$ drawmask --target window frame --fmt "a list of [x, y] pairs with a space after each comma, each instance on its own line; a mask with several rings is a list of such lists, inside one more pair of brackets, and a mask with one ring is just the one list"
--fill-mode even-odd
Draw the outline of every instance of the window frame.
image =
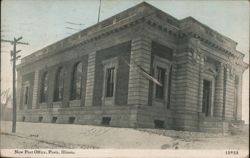
[[[23, 96], [22, 94], [23, 99], [22, 103], [23, 105], [23, 109], [29, 109], [29, 105], [30, 101], [29, 103], [30, 95], [30, 82], [29, 81], [25, 81], [23, 84]], [[28, 88], [27, 104], [26, 102], [26, 88]]]
[[[156, 72], [156, 78], [159, 82], [163, 84], [163, 86], [161, 87], [158, 85], [154, 85], [156, 86], [155, 89], [156, 87], [155, 93], [156, 91], [155, 95], [155, 98], [158, 99], [164, 99], [164, 94], [166, 93], [164, 87], [165, 89], [165, 81], [166, 81], [165, 77], [167, 76], [166, 73], [166, 69], [158, 66], [157, 65], [155, 70], [156, 70], [155, 74]], [[161, 73], [160, 78], [159, 77], [159, 73]], [[160, 82], [160, 80], [163, 80], [163, 82]], [[160, 90], [159, 92], [157, 91]]]
[[25, 86], [24, 89], [24, 105], [28, 105], [29, 101], [29, 94], [30, 88], [29, 90], [30, 87], [29, 86]]
[[201, 98], [202, 104], [199, 106], [201, 106], [200, 111], [201, 113], [206, 114], [202, 112], [203, 100], [203, 84], [204, 80], [206, 80], [210, 82], [210, 104], [208, 108], [208, 115], [205, 117], [209, 117], [213, 116], [214, 112], [215, 96], [214, 97], [215, 93], [215, 77], [217, 76], [217, 72], [216, 72], [215, 68], [211, 67], [212, 66], [208, 63], [206, 63], [204, 67], [204, 73], [202, 75], [202, 87], [201, 91], [202, 93]]
[[153, 75], [157, 80], [157, 67], [158, 67], [165, 70], [164, 82], [163, 93], [163, 98], [161, 99], [156, 97], [156, 90], [157, 86], [154, 82], [153, 85], [153, 97], [152, 101], [154, 106], [163, 106], [167, 108], [168, 106], [168, 101], [170, 98], [169, 94], [168, 96], [169, 91], [168, 93], [169, 87], [168, 89], [170, 78], [170, 69], [172, 64], [173, 63], [168, 60], [163, 58], [157, 57], [159, 56], [154, 56], [153, 64], [153, 68], [154, 72]]
[[[48, 101], [48, 94], [49, 80], [49, 72], [47, 71], [45, 71], [42, 76], [41, 84], [40, 97], [40, 103], [47, 103]], [[45, 84], [47, 84], [47, 90], [45, 95], [44, 91], [45, 93]], [[47, 81], [45, 81], [45, 76], [47, 76]]]
[[[117, 73], [119, 65], [118, 57], [115, 57], [102, 61], [103, 67], [103, 73], [104, 71], [103, 79], [103, 83], [102, 100], [102, 105], [114, 105], [115, 103], [116, 91], [117, 77]], [[114, 68], [114, 77], [113, 96], [111, 97], [106, 97], [107, 85], [107, 70], [111, 68]]]
[[[54, 89], [54, 94], [53, 101], [56, 102], [61, 102], [63, 100], [64, 96], [64, 85], [65, 75], [65, 71], [63, 67], [59, 67], [56, 72], [55, 80], [54, 84], [55, 82]], [[63, 97], [59, 98], [59, 93], [60, 93], [59, 89], [60, 85], [60, 82], [58, 82], [61, 77], [60, 76], [61, 72], [62, 74], [62, 96]]]
[[[75, 65], [74, 63], [73, 72], [72, 70], [72, 75], [71, 88], [70, 99], [71, 101], [76, 100], [80, 100], [82, 99], [83, 87], [83, 65], [82, 61], [78, 61], [78, 63], [77, 61]], [[76, 80], [77, 82], [79, 75], [80, 77], [80, 96], [81, 97], [77, 98], [76, 92], [78, 88], [77, 89], [77, 84]], [[78, 66], [81, 65], [81, 72], [78, 72]]]

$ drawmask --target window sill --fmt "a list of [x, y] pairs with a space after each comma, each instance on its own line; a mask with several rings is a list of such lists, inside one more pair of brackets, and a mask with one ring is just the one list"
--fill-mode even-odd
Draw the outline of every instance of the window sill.
[[69, 107], [80, 107], [81, 105], [81, 100], [73, 100], [69, 101]]
[[53, 102], [52, 105], [53, 108], [61, 108], [62, 106], [62, 101], [55, 101], [57, 102]]
[[114, 97], [104, 97], [103, 100], [103, 105], [107, 106], [105, 105], [112, 105], [110, 106], [114, 105]]
[[104, 99], [109, 100], [113, 99], [115, 97], [104, 97]]
[[24, 105], [23, 106], [23, 110], [27, 110], [28, 109], [28, 105], [26, 104]]
[[164, 99], [155, 98], [154, 100], [155, 102], [164, 103]]
[[40, 109], [44, 109], [49, 107], [47, 105], [49, 104], [46, 103], [40, 103], [39, 106]]
[[157, 98], [153, 99], [153, 106], [162, 107], [164, 106], [164, 100], [162, 99], [155, 99]]

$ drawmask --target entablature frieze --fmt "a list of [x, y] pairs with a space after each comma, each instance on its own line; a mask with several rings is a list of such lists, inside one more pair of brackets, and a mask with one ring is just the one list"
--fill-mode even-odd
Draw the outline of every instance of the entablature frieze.
[[[159, 17], [158, 18], [154, 12], [153, 14], [143, 15], [134, 15], [129, 18], [124, 19], [120, 21], [116, 22], [95, 31], [87, 32], [89, 33], [83, 33], [87, 31], [80, 32], [67, 38], [57, 42], [56, 43], [42, 49], [31, 55], [24, 58], [20, 66], [40, 60], [52, 54], [60, 53], [66, 49], [74, 47], [79, 45], [81, 46], [86, 44], [92, 42], [99, 40], [102, 38], [131, 27], [140, 23], [146, 24], [151, 26], [154, 28], [167, 33], [168, 35], [177, 39], [184, 39], [184, 38], [188, 39], [188, 46], [184, 49], [188, 49], [185, 51], [191, 52], [190, 56], [191, 55], [195, 62], [201, 63], [205, 61], [206, 56], [212, 56], [222, 62], [228, 62], [228, 56], [232, 56], [235, 61], [233, 62], [244, 67], [245, 69], [246, 65], [242, 60], [241, 54], [235, 50], [231, 50], [227, 48], [223, 48], [216, 43], [207, 39], [201, 35], [195, 32], [188, 32], [180, 29], [178, 26], [170, 25], [170, 23], [165, 21], [161, 21]], [[238, 56], [237, 61], [234, 56]]]
[[[21, 60], [21, 65], [33, 62], [41, 58], [44, 58], [45, 56], [49, 56], [53, 54], [59, 53], [66, 49], [78, 46], [79, 45], [85, 45], [85, 44], [99, 40], [102, 38], [109, 36], [113, 34], [129, 28], [140, 23], [145, 21], [145, 18], [141, 15], [139, 16], [133, 16], [129, 18], [127, 18], [111, 25], [104, 27], [101, 29], [96, 30], [98, 31], [93, 31], [83, 34], [84, 31], [83, 31], [59, 41], [44, 48], [26, 57]], [[79, 34], [78, 36], [76, 35]]]

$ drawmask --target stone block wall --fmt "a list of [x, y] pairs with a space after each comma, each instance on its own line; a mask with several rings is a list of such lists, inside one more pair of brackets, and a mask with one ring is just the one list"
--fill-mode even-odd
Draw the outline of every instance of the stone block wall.
[[215, 101], [214, 112], [214, 116], [219, 118], [222, 119], [223, 115], [223, 99], [224, 95], [223, 97], [224, 81], [224, 68], [223, 64], [217, 65], [218, 67], [218, 73], [215, 85]]
[[[48, 123], [53, 123], [53, 116], [57, 118], [55, 122], [54, 123], [69, 124], [69, 118], [71, 117], [75, 117], [74, 124], [93, 125], [102, 125], [102, 121], [103, 117], [110, 117], [110, 122], [108, 126], [119, 127], [136, 127], [137, 119], [136, 107], [132, 106], [107, 106], [103, 107], [99, 106], [93, 106], [89, 107], [90, 106], [86, 107], [65, 108], [53, 109], [32, 109], [25, 111], [20, 111], [18, 114], [17, 120], [19, 121], [23, 121], [23, 117], [25, 117], [25, 122], [34, 122], [39, 123], [37, 122]], [[41, 121], [39, 121], [39, 117], [43, 117]]]
[[129, 66], [125, 63], [124, 58], [128, 63], [130, 60], [130, 49], [131, 45], [130, 41], [125, 43], [121, 44], [108, 48], [96, 52], [95, 67], [95, 74], [93, 94], [93, 106], [101, 106], [102, 104], [103, 91], [104, 71], [102, 61], [116, 57], [118, 57], [119, 67], [118, 65], [117, 76], [117, 80], [115, 93], [115, 105], [126, 105], [127, 103], [128, 89]]
[[95, 73], [95, 66], [96, 52], [93, 52], [88, 55], [88, 65], [87, 74], [86, 89], [85, 106], [92, 106], [93, 102], [93, 93], [94, 89]]
[[138, 65], [142, 67], [147, 73], [150, 73], [151, 53], [151, 40], [145, 37], [140, 37], [136, 39], [133, 39], [131, 44], [130, 65], [131, 65], [129, 69], [128, 96], [128, 104], [131, 105], [148, 105], [149, 84], [149, 80], [142, 74], [140, 69], [136, 66]]
[[164, 107], [146, 106], [140, 106], [138, 107], [137, 116], [137, 127], [148, 128], [155, 128], [155, 122], [156, 120], [163, 121], [164, 123], [164, 127], [162, 128], [169, 129], [173, 129], [174, 126], [173, 121], [172, 111], [167, 109]]
[[242, 79], [243, 75], [242, 77], [243, 72], [240, 71], [240, 72], [236, 74], [238, 78], [238, 91], [237, 95], [238, 99], [236, 110], [236, 119], [238, 120], [242, 120], [242, 97], [241, 99], [242, 95], [242, 85], [243, 87], [242, 83]]
[[232, 75], [229, 70], [230, 69], [225, 68], [224, 85], [225, 102], [224, 105], [225, 103], [224, 118], [226, 120], [232, 120], [233, 118], [233, 113], [235, 102], [235, 94], [234, 90], [235, 84], [234, 86], [235, 81], [235, 77], [234, 76], [230, 76]]
[[[23, 109], [31, 109], [32, 107], [33, 98], [32, 98], [34, 86], [34, 77], [35, 73], [33, 72], [26, 74], [22, 76], [21, 86], [20, 91], [20, 108]], [[23, 84], [26, 82], [30, 83], [29, 84], [29, 91], [28, 104], [26, 105], [24, 105], [24, 89]]]
[[[55, 80], [57, 71], [60, 67], [62, 67], [64, 71], [64, 86], [63, 99], [59, 106], [66, 107], [68, 107], [71, 100], [71, 88], [74, 65], [81, 61], [83, 65], [83, 70], [82, 89], [82, 95], [79, 106], [83, 106], [84, 105], [85, 95], [86, 84], [87, 72], [87, 56], [82, 56], [81, 58], [70, 60], [66, 62], [47, 67], [43, 69], [39, 70], [38, 74], [37, 89], [37, 93], [36, 102], [37, 108], [48, 108], [53, 107], [53, 103], [55, 106], [54, 99], [54, 91], [56, 79]], [[46, 72], [48, 72], [48, 99], [47, 103], [41, 103], [40, 100], [41, 91], [42, 75]]]
[[[193, 131], [202, 130], [206, 131], [209, 128], [224, 126], [222, 122], [217, 124], [218, 120], [206, 120], [200, 121], [204, 116], [200, 117], [202, 101], [202, 89], [203, 85], [201, 77], [203, 64], [202, 66], [201, 60], [195, 61], [193, 52], [189, 51], [186, 47], [188, 40], [177, 45], [178, 32], [166, 31], [162, 33], [165, 29], [155, 26], [144, 28], [144, 24], [137, 27], [131, 24], [103, 35], [109, 37], [102, 40], [92, 39], [93, 41], [88, 44], [81, 44], [74, 48], [66, 49], [61, 53], [44, 60], [30, 66], [39, 67], [45, 66], [34, 73], [29, 66], [24, 66], [24, 69], [33, 73], [33, 79], [36, 84], [38, 81], [38, 87], [33, 87], [32, 90], [37, 90], [37, 94], [33, 93], [33, 98], [37, 98], [37, 102], [39, 109], [20, 111], [18, 118], [21, 122], [23, 115], [27, 121], [39, 122], [39, 117], [43, 117], [42, 122], [51, 123], [53, 117], [57, 117], [56, 123], [69, 123], [69, 117], [75, 117], [75, 124], [87, 124], [100, 125], [103, 117], [111, 117], [110, 126], [125, 127], [144, 127], [155, 128], [155, 120], [164, 121], [164, 127], [168, 129], [187, 130]], [[135, 62], [144, 69], [148, 73], [153, 74], [152, 64], [155, 56], [170, 60], [172, 64], [171, 97], [171, 105], [170, 109], [146, 105], [152, 105], [153, 83], [147, 79], [136, 70]], [[118, 57], [119, 61], [119, 66], [117, 76], [117, 82], [115, 104], [120, 106], [102, 106], [103, 84], [104, 73], [102, 61], [114, 57]], [[223, 116], [223, 109], [226, 119], [231, 119], [233, 105], [231, 100], [223, 99], [223, 95], [227, 98], [233, 98], [233, 91], [232, 86], [234, 79], [224, 79], [224, 73], [220, 73], [216, 79], [215, 110], [214, 115], [219, 118]], [[73, 65], [80, 60], [84, 63], [84, 83], [83, 96], [81, 102], [70, 102], [70, 96]], [[54, 92], [54, 84], [56, 71], [62, 65], [66, 71], [64, 86], [64, 98], [62, 102], [58, 103], [53, 102]], [[39, 103], [41, 76], [47, 69], [49, 72], [49, 94], [48, 103], [42, 104]], [[125, 59], [131, 64], [130, 68], [121, 58]], [[130, 30], [126, 31], [126, 27], [130, 27]], [[26, 80], [24, 75], [21, 80]], [[33, 108], [36, 99], [33, 102]], [[185, 48], [182, 48], [183, 44]]]
[[[171, 62], [173, 61], [173, 49], [170, 48], [157, 42], [153, 41], [152, 44], [152, 51], [150, 65], [150, 74], [152, 75], [154, 74], [154, 70], [153, 65], [154, 59], [156, 56], [162, 58], [166, 59]], [[153, 94], [153, 82], [151, 81], [149, 82], [149, 86], [148, 105], [151, 106], [152, 106]], [[167, 85], [167, 86], [170, 91], [170, 92], [167, 93], [171, 93], [169, 95], [169, 97], [172, 92], [170, 87], [169, 89], [169, 86], [173, 87], [172, 86], [172, 84], [170, 85]], [[171, 73], [170, 80], [174, 79], [172, 77], [172, 71]]]

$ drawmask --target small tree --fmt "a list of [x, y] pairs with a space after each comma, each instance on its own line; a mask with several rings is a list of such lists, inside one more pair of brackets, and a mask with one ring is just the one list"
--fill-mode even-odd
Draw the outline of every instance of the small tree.
[[7, 117], [5, 116], [9, 114], [7, 110], [8, 108], [7, 106], [10, 101], [11, 101], [11, 97], [10, 90], [9, 88], [1, 92], [1, 111], [0, 116], [1, 120], [6, 118]]

